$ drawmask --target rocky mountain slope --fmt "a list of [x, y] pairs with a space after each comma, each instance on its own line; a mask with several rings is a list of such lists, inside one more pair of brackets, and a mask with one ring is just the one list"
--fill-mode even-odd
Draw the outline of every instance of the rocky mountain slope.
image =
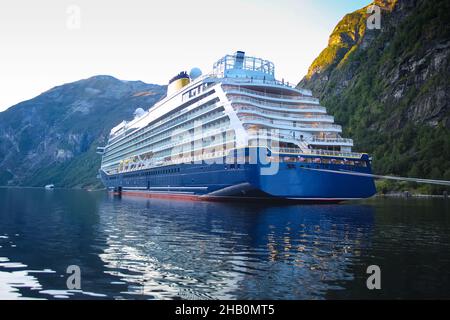
[[97, 146], [104, 145], [111, 128], [125, 119], [131, 119], [136, 108], [140, 107], [146, 109], [150, 107], [166, 93], [166, 87], [135, 81], [122, 81], [110, 76], [97, 76], [56, 87], [30, 100], [18, 104], [0, 113], [0, 185], [42, 186], [48, 183], [53, 183], [59, 187], [89, 187], [100, 186], [96, 177], [101, 158], [95, 151]]
[[450, 180], [450, 67], [449, 63], [450, 45], [450, 2], [445, 0], [377, 0], [373, 3], [381, 7], [381, 29], [368, 30], [366, 22], [368, 16], [366, 7], [345, 16], [338, 24], [330, 36], [328, 45], [310, 66], [308, 73], [298, 85], [312, 89], [314, 93], [335, 117], [337, 122], [345, 126], [344, 135], [355, 139], [356, 144], [355, 149], [372, 153], [374, 160], [374, 170], [378, 173], [442, 179]]

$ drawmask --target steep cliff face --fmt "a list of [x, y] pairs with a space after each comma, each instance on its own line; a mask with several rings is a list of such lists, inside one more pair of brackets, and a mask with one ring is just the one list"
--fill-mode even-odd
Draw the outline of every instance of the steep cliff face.
[[381, 6], [381, 30], [367, 30], [367, 7], [347, 15], [338, 24], [330, 37], [329, 44], [313, 63], [299, 86], [312, 89], [314, 93], [345, 128], [344, 134], [355, 139], [356, 149], [370, 152], [374, 157], [374, 170], [379, 173], [450, 179], [450, 68], [449, 64], [450, 44], [450, 5], [447, 0], [386, 0], [373, 3]]
[[51, 182], [60, 187], [81, 187], [99, 185], [96, 176], [100, 163], [101, 157], [95, 153], [96, 147], [105, 143], [111, 128], [123, 120], [132, 118], [134, 110], [139, 107], [146, 109], [151, 106], [165, 94], [166, 87], [148, 84], [138, 81], [122, 81], [109, 76], [98, 76], [56, 87], [31, 100], [20, 103], [0, 113], [0, 185], [14, 185], [41, 186]]

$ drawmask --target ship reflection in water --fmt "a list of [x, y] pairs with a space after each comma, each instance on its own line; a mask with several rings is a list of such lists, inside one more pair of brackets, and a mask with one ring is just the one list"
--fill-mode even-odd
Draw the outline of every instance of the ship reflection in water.
[[[83, 299], [99, 298], [130, 299], [286, 299], [448, 297], [448, 276], [450, 244], [449, 209], [446, 201], [378, 200], [337, 205], [276, 205], [174, 201], [136, 198], [115, 198], [104, 193], [54, 189], [51, 193], [34, 189], [0, 189], [0, 298], [60, 298]], [[366, 286], [366, 267], [372, 264], [379, 264], [382, 270], [383, 289], [377, 292], [368, 290]], [[81, 269], [81, 290], [69, 290], [66, 286], [68, 265], [78, 265]]]
[[361, 243], [368, 241], [367, 236], [373, 223], [372, 211], [369, 206], [354, 205], [344, 206], [298, 206], [268, 207], [264, 206], [200, 202], [189, 202], [125, 198], [104, 203], [101, 207], [100, 226], [106, 237], [107, 247], [100, 256], [111, 274], [119, 277], [130, 284], [128, 294], [149, 295], [155, 298], [218, 298], [227, 299], [238, 298], [269, 299], [274, 297], [290, 299], [320, 297], [327, 290], [337, 286], [326, 283], [339, 280], [351, 279], [352, 275], [346, 271], [350, 257], [360, 255]]

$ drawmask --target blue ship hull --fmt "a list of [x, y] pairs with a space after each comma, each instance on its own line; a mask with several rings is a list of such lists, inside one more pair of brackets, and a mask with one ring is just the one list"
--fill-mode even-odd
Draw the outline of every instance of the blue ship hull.
[[[101, 172], [101, 178], [104, 185], [111, 191], [126, 194], [153, 197], [175, 197], [193, 199], [213, 200], [250, 198], [255, 199], [311, 201], [330, 201], [334, 202], [371, 197], [376, 191], [374, 181], [372, 177], [357, 174], [371, 174], [370, 162], [367, 158], [361, 160], [365, 166], [353, 166], [341, 164], [322, 163], [282, 162], [277, 163], [278, 168], [274, 174], [261, 174], [269, 167], [260, 163], [252, 164], [225, 164], [222, 158], [216, 160], [216, 164], [193, 163], [173, 165], [111, 175]], [[217, 163], [220, 159], [224, 164]]]

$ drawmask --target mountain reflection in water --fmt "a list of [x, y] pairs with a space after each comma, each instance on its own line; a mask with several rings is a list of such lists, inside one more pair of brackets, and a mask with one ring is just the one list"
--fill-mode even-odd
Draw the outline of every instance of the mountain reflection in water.
[[[141, 299], [315, 299], [338, 298], [415, 298], [448, 297], [450, 257], [450, 227], [448, 202], [421, 200], [374, 200], [336, 205], [280, 205], [175, 201], [126, 197], [116, 198], [101, 192], [88, 192], [80, 190], [56, 190], [0, 188], [0, 298]], [[380, 265], [382, 272], [383, 290], [375, 292], [366, 288], [366, 267], [372, 264]], [[80, 265], [82, 289], [69, 291], [66, 285], [67, 275], [66, 270], [69, 265]]]

